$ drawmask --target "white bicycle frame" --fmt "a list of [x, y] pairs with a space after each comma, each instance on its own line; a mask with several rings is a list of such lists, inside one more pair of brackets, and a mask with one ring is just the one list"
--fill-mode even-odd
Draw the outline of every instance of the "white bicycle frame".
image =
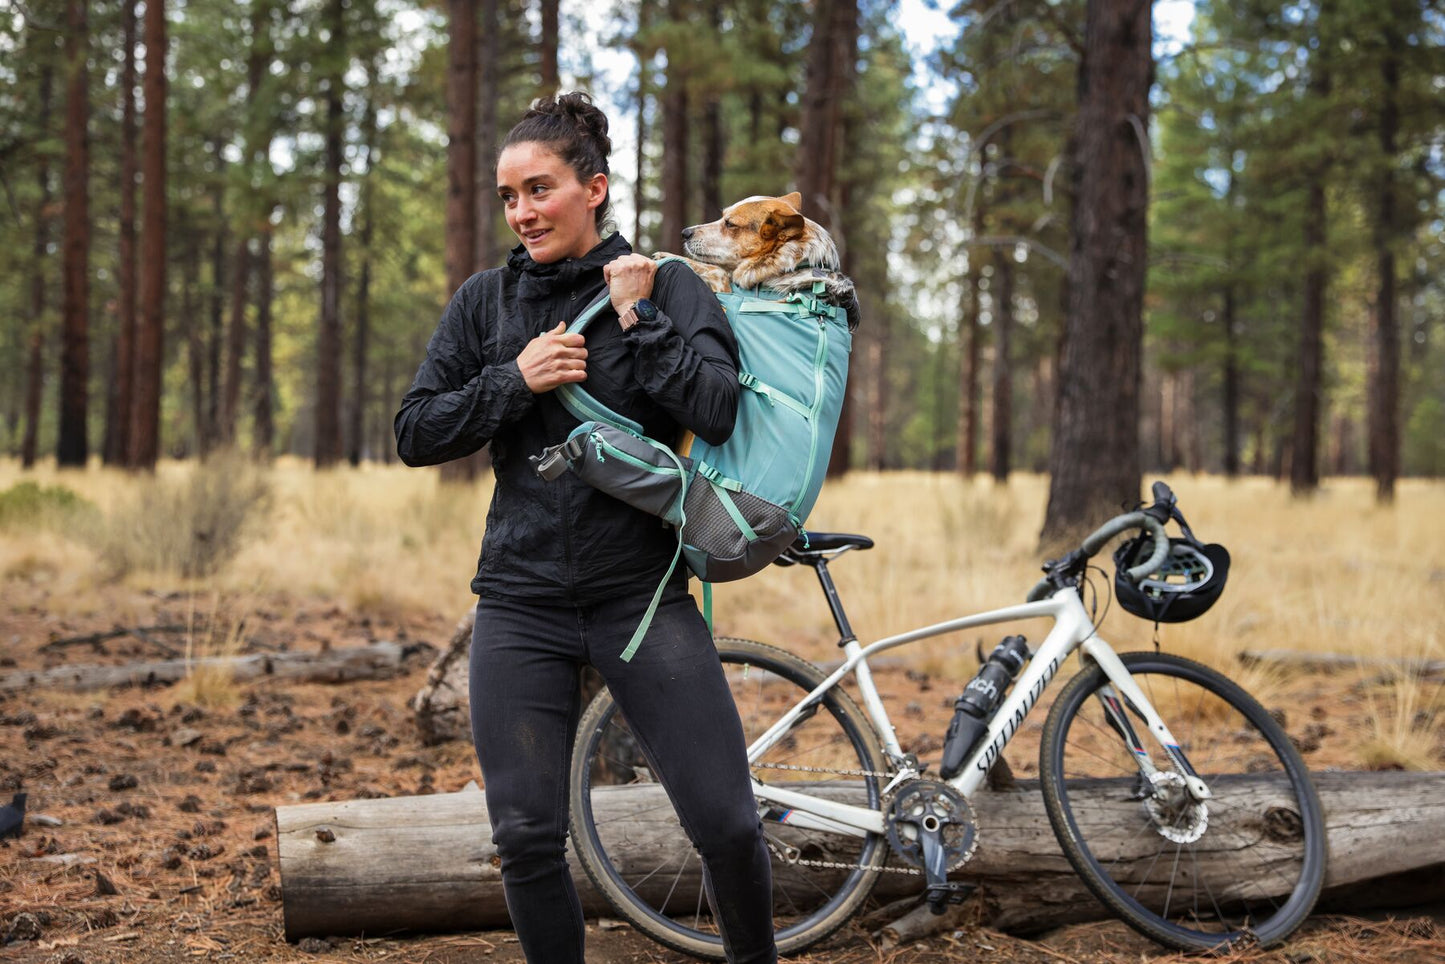
[[[1177, 742], [1112, 648], [1097, 634], [1076, 588], [1064, 588], [1045, 599], [946, 621], [880, 640], [864, 647], [854, 639], [844, 646], [845, 662], [749, 746], [749, 761], [755, 761], [787, 734], [796, 721], [850, 673], [855, 673], [863, 703], [888, 757], [899, 770], [890, 787], [917, 774], [907, 761], [872, 678], [867, 658], [883, 651], [947, 633], [993, 624], [1039, 618], [1053, 619], [1052, 628], [992, 718], [985, 733], [959, 773], [947, 782], [968, 798], [982, 785], [988, 772], [1067, 658], [1078, 648], [1101, 667], [1113, 689], [1145, 720], [1148, 731], [1186, 780], [1187, 790], [1197, 800], [1209, 799], [1210, 791], [1185, 760]], [[884, 815], [880, 810], [822, 799], [784, 785], [754, 782], [753, 789], [758, 801], [773, 804], [787, 811], [780, 821], [788, 825], [855, 836], [885, 832]], [[1118, 720], [1129, 737], [1141, 773], [1149, 779], [1158, 769], [1126, 720]], [[1099, 695], [1113, 695], [1107, 686]]]

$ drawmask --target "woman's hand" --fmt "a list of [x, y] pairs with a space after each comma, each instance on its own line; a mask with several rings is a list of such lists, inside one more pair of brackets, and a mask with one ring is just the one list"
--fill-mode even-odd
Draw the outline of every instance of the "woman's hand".
[[586, 380], [586, 362], [587, 352], [583, 335], [579, 333], [568, 333], [566, 322], [559, 322], [555, 328], [532, 339], [518, 356], [517, 362], [528, 388], [535, 394], [543, 393], [565, 383], [580, 382]]
[[604, 277], [610, 288], [610, 301], [620, 317], [636, 302], [651, 295], [657, 263], [650, 258], [633, 253], [618, 258], [603, 267]]

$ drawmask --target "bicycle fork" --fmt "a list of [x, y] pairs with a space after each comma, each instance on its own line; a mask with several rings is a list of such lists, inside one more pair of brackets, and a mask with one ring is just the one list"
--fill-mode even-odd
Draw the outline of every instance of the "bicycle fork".
[[1160, 745], [1173, 764], [1173, 769], [1183, 777], [1185, 791], [1196, 802], [1203, 802], [1213, 797], [1211, 791], [1192, 766], [1180, 745], [1114, 651], [1095, 637], [1085, 641], [1081, 648], [1102, 670], [1109, 681], [1096, 695], [1101, 702], [1107, 720], [1129, 747], [1139, 768], [1142, 784], [1141, 793], [1148, 795], [1158, 783], [1156, 776], [1162, 772], [1154, 763], [1132, 723], [1130, 711], [1143, 720], [1150, 734]]

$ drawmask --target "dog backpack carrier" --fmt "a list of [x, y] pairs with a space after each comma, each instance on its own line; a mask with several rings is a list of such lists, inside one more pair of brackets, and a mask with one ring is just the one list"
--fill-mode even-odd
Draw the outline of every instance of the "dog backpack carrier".
[[[643, 433], [642, 426], [602, 405], [575, 382], [554, 389], [563, 405], [582, 423], [562, 442], [531, 459], [540, 476], [551, 481], [569, 469], [593, 486], [671, 523], [678, 532], [678, 550], [642, 622], [622, 656], [629, 659], [648, 627], [667, 580], [680, 558], [706, 583], [736, 580], [762, 570], [798, 537], [821, 489], [844, 399], [851, 340], [844, 309], [821, 302], [822, 282], [811, 292], [784, 295], [767, 289], [737, 289], [717, 294], [739, 345], [741, 394], [733, 433], [722, 445], [711, 445], [696, 437], [685, 455]], [[568, 327], [570, 332], [582, 332], [610, 301], [606, 291]]]

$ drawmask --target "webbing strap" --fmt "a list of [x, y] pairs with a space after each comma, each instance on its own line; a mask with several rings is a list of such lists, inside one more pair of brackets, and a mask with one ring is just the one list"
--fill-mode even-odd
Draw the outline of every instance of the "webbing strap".
[[683, 528], [686, 522], [686, 515], [683, 508], [686, 499], [688, 480], [680, 460], [668, 447], [653, 443], [672, 459], [680, 474], [681, 490], [678, 497], [678, 509], [679, 521], [676, 526], [677, 544], [672, 561], [661, 579], [641, 620], [620, 657], [622, 661], [629, 662], [649, 629], [656, 612], [662, 594], [677, 565], [683, 549]]
[[713, 602], [712, 583], [705, 581], [702, 582], [703, 598], [703, 615], [710, 634], [715, 635], [713, 620]]
[[755, 542], [758, 538], [756, 533], [748, 523], [736, 506], [728, 491], [709, 478], [708, 483], [713, 489], [716, 496], [734, 523], [749, 542]]
[[622, 661], [628, 662], [635, 653], [648, 630], [655, 615], [662, 594], [670, 578], [676, 567], [682, 551], [683, 544], [682, 529], [678, 526], [677, 547], [670, 565], [658, 585], [640, 623], [620, 657]]
[[695, 473], [714, 485], [730, 491], [739, 492], [743, 489], [742, 483], [738, 481], [725, 476], [712, 466], [699, 460], [695, 464]]
[[[579, 421], [598, 421], [639, 436], [643, 434], [643, 427], [637, 422], [618, 413], [599, 401], [577, 383], [564, 383], [553, 389], [559, 401]], [[567, 328], [568, 333], [579, 334], [584, 333], [589, 324], [610, 302], [610, 292], [605, 288], [600, 296], [585, 308]]]

